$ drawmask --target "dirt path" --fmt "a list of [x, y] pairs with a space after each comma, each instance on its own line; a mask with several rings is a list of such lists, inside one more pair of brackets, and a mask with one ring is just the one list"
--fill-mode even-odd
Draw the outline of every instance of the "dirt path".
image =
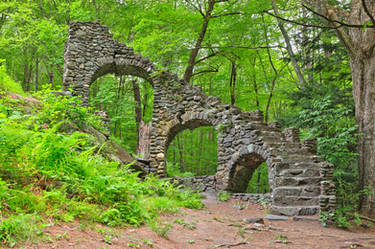
[[[176, 215], [164, 216], [163, 220], [171, 225], [166, 238], [159, 236], [148, 227], [121, 229], [113, 229], [98, 225], [92, 227], [74, 223], [55, 225], [46, 229], [51, 241], [35, 244], [25, 244], [24, 248], [50, 249], [55, 248], [88, 249], [111, 248], [146, 248], [169, 249], [181, 249], [200, 248], [204, 249], [219, 248], [233, 248], [237, 249], [252, 248], [375, 248], [375, 228], [363, 228], [353, 227], [352, 231], [347, 231], [335, 228], [324, 228], [317, 220], [309, 221], [296, 221], [289, 217], [287, 221], [271, 221], [264, 218], [264, 225], [244, 223], [243, 219], [247, 218], [266, 217], [267, 209], [260, 205], [232, 200], [225, 202], [220, 202], [212, 198], [202, 200], [207, 207], [202, 210], [193, 210], [185, 209]], [[163, 233], [162, 226], [159, 233]]]

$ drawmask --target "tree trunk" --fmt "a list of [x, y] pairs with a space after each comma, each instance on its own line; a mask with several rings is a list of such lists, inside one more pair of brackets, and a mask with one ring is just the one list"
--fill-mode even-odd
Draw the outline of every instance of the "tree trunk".
[[36, 58], [35, 63], [35, 91], [38, 91], [39, 87], [39, 58]]
[[[305, 85], [305, 79], [297, 62], [296, 59], [290, 40], [289, 36], [284, 26], [284, 25], [280, 19], [277, 19], [278, 25], [279, 28], [282, 34], [286, 44], [288, 54], [290, 58], [294, 69], [298, 78], [301, 87]], [[272, 5], [273, 9], [276, 15], [279, 16], [279, 14], [277, 6], [273, 0]]]
[[208, 8], [206, 12], [203, 17], [204, 20], [201, 29], [200, 33], [194, 47], [191, 52], [189, 58], [188, 65], [185, 70], [184, 77], [185, 82], [189, 83], [191, 78], [192, 77], [195, 64], [196, 58], [198, 55], [199, 50], [204, 39], [208, 26], [215, 3], [216, 3], [215, 0], [208, 0]]
[[55, 89], [54, 80], [53, 66], [52, 62], [50, 65], [49, 78], [49, 82], [51, 85], [52, 89]]
[[[362, 213], [368, 216], [375, 217], [375, 121], [375, 50], [375, 28], [367, 28], [363, 25], [369, 23], [375, 26], [375, 2], [370, 0], [352, 1], [350, 11], [330, 6], [327, 1], [307, 0], [302, 0], [303, 2], [314, 6], [321, 16], [325, 16], [325, 20], [330, 26], [334, 27], [338, 37], [347, 50], [350, 57], [350, 61], [353, 84], [353, 94], [355, 105], [355, 114], [356, 120], [359, 126], [359, 132], [364, 135], [358, 137], [358, 148], [359, 156], [358, 160], [359, 178], [359, 183], [362, 191], [366, 187], [372, 188], [368, 193], [362, 194], [360, 200], [360, 209]], [[340, 26], [332, 20], [342, 20], [346, 23], [359, 26], [347, 28]]]
[[[358, 143], [359, 160], [358, 160], [360, 188], [363, 189], [368, 186], [375, 188], [375, 57], [374, 55], [369, 58], [364, 55], [362, 55], [355, 58], [351, 58], [351, 69], [353, 81], [353, 93], [355, 104], [355, 114], [357, 122], [359, 126], [359, 132], [365, 135], [359, 136]], [[362, 195], [360, 208], [363, 214], [368, 216], [375, 217], [375, 194], [373, 188], [370, 195]]]
[[24, 68], [24, 76], [22, 86], [24, 91], [25, 90], [26, 92], [27, 88], [29, 75], [28, 69], [29, 67], [27, 63], [25, 61]]
[[235, 105], [236, 96], [235, 93], [236, 86], [237, 72], [236, 64], [235, 62], [231, 62], [231, 70], [230, 85], [231, 103], [231, 105]]
[[256, 193], [258, 194], [259, 193], [260, 183], [260, 177], [261, 175], [260, 168], [258, 168], [257, 176], [256, 187]]
[[176, 136], [178, 151], [179, 149], [179, 155], [180, 159], [179, 157], [180, 162], [178, 163], [180, 163], [179, 168], [180, 172], [185, 172], [185, 168], [183, 154], [183, 141], [180, 141], [180, 136], [178, 135]]
[[[142, 120], [142, 116], [141, 101], [140, 90], [139, 86], [136, 81], [137, 80], [132, 80], [133, 93], [134, 93], [135, 108], [134, 110], [135, 112], [136, 130], [139, 131], [139, 127]], [[137, 147], [138, 149], [139, 141], [139, 133], [138, 131], [137, 142]]]
[[273, 76], [271, 87], [269, 96], [266, 107], [265, 114], [265, 121], [267, 124], [269, 117], [269, 110], [271, 102], [273, 95], [273, 93], [278, 75], [278, 71], [276, 69], [272, 59], [271, 53], [269, 47], [268, 32], [265, 24], [264, 17], [262, 14], [262, 18], [264, 33], [264, 37], [266, 42], [267, 48], [267, 53], [268, 57], [271, 67], [274, 72], [274, 78]]
[[145, 118], [147, 110], [148, 100], [148, 93], [149, 89], [147, 87], [146, 82], [144, 82], [144, 88], [143, 103], [142, 118], [142, 119]]
[[256, 63], [256, 58], [255, 56], [252, 62], [252, 59], [250, 63], [252, 64], [253, 70], [253, 84], [255, 95], [255, 99], [257, 108], [260, 109], [260, 104], [258, 96], [258, 89], [256, 75], [256, 67], [255, 69]]
[[144, 158], [148, 158], [149, 156], [150, 138], [151, 126], [151, 122], [150, 122], [146, 124], [141, 119], [139, 126], [138, 133], [139, 141], [138, 139], [137, 152], [136, 150], [137, 155], [139, 155]]
[[33, 64], [31, 63], [30, 63], [27, 77], [28, 77], [26, 81], [26, 92], [30, 92], [31, 91], [32, 77]]

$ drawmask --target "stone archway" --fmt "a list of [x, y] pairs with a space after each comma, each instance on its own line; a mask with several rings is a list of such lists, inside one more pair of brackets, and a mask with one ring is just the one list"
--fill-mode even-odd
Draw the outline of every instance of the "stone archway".
[[[247, 153], [237, 160], [235, 164], [231, 167], [231, 171], [229, 173], [229, 179], [227, 190], [234, 193], [242, 193], [246, 192], [247, 187], [252, 176], [254, 171], [256, 170], [261, 163], [265, 161], [263, 157], [258, 154], [254, 153]], [[271, 178], [272, 181], [272, 177]]]
[[236, 179], [243, 174], [249, 174], [254, 167], [262, 161], [266, 162], [269, 168], [270, 184], [272, 201], [271, 212], [292, 215], [311, 214], [315, 213], [320, 209], [324, 211], [332, 211], [335, 206], [335, 188], [332, 180], [333, 166], [323, 161], [316, 153], [316, 143], [312, 140], [300, 141], [298, 129], [292, 128], [286, 129], [283, 134], [277, 123], [263, 123], [264, 118], [261, 111], [256, 111], [251, 113], [243, 112], [239, 108], [222, 103], [218, 98], [204, 95], [200, 87], [187, 84], [175, 75], [157, 69], [150, 60], [139, 55], [134, 54], [133, 49], [112, 39], [107, 27], [103, 27], [97, 22], [75, 22], [70, 24], [69, 37], [66, 45], [65, 58], [65, 67], [63, 84], [65, 88], [72, 88], [75, 95], [81, 95], [84, 104], [88, 104], [88, 92], [91, 82], [101, 75], [109, 73], [132, 75], [147, 79], [152, 85], [154, 89], [154, 102], [150, 140], [150, 167], [146, 168], [145, 172], [166, 176], [166, 150], [172, 138], [182, 129], [211, 125], [219, 132], [218, 143], [218, 163], [217, 172], [214, 179], [216, 189], [227, 190], [241, 190], [243, 184], [235, 183]]

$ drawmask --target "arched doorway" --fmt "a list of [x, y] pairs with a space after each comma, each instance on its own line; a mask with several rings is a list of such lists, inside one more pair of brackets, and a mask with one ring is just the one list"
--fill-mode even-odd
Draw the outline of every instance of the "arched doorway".
[[[260, 154], [256, 153], [247, 153], [238, 158], [232, 167], [229, 174], [229, 178], [227, 190], [234, 193], [260, 193], [259, 189], [261, 188], [263, 193], [265, 192], [269, 192], [270, 190], [268, 182], [269, 182], [270, 175], [268, 172], [268, 167], [264, 159]], [[266, 176], [264, 175], [266, 172]]]
[[215, 175], [217, 167], [217, 133], [214, 127], [208, 126], [202, 126], [204, 127], [199, 127], [192, 130], [186, 129], [178, 133], [169, 144], [167, 151], [167, 176], [176, 176], [185, 177], [209, 175]]
[[94, 109], [104, 111], [108, 117], [110, 133], [119, 143], [131, 153], [140, 157], [144, 157], [144, 152], [141, 147], [142, 143], [140, 136], [140, 131], [148, 129], [147, 124], [152, 120], [153, 102], [153, 87], [145, 80], [138, 77], [122, 75], [105, 74], [94, 81], [91, 85], [89, 99], [89, 106], [93, 107]]

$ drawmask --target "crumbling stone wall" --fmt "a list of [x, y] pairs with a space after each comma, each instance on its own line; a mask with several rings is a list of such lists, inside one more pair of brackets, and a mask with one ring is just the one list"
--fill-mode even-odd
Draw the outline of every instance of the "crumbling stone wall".
[[100, 76], [110, 73], [121, 75], [131, 75], [141, 77], [149, 81], [154, 89], [154, 101], [150, 142], [149, 166], [144, 170], [148, 173], [153, 173], [162, 176], [166, 176], [166, 154], [169, 144], [178, 133], [185, 129], [192, 129], [202, 126], [213, 126], [218, 132], [218, 163], [217, 172], [213, 179], [209, 178], [203, 178], [190, 181], [205, 185], [206, 189], [226, 190], [235, 193], [244, 192], [253, 172], [262, 162], [266, 162], [269, 168], [269, 179], [272, 203], [270, 212], [289, 215], [307, 215], [316, 213], [320, 209], [326, 211], [333, 211], [335, 200], [335, 190], [332, 178], [332, 170], [333, 166], [323, 161], [316, 153], [316, 141], [312, 140], [299, 141], [299, 130], [295, 128], [289, 128], [282, 132], [278, 123], [264, 123], [263, 113], [259, 111], [249, 113], [242, 111], [237, 107], [222, 103], [218, 98], [204, 95], [199, 86], [192, 86], [181, 80], [175, 75], [157, 69], [150, 60], [134, 53], [133, 49], [112, 39], [107, 27], [103, 27], [97, 22], [75, 22], [70, 24], [69, 35], [65, 51], [64, 88], [73, 88], [73, 94], [81, 96], [84, 104], [88, 104], [90, 84]]

